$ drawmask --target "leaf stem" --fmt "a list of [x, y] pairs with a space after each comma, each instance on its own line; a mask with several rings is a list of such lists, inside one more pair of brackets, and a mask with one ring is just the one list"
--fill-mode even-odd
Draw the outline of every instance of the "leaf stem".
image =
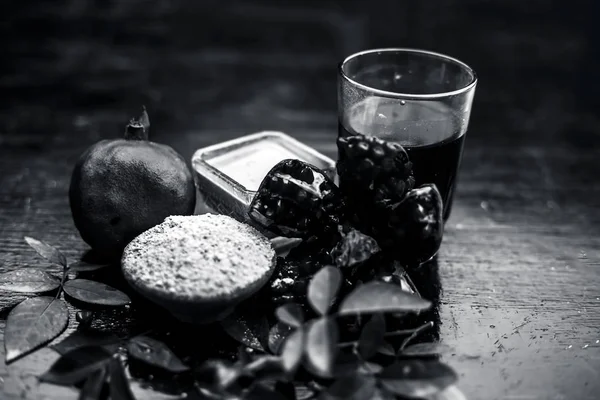
[[[425, 330], [433, 327], [434, 323], [431, 321], [425, 324], [414, 329], [404, 329], [387, 332], [384, 335], [385, 338], [400, 336], [411, 335], [407, 339], [412, 340], [419, 334]], [[338, 347], [343, 348], [355, 346], [358, 342], [358, 340], [353, 341], [343, 342], [338, 343]]]
[[434, 325], [434, 321], [430, 321], [426, 323], [415, 329], [412, 334], [405, 339], [404, 340], [401, 345], [398, 351], [398, 353], [402, 352], [409, 343], [422, 332], [433, 327]]
[[63, 272], [59, 288], [55, 297], [57, 300], [62, 293], [64, 284], [67, 279], [68, 268], [68, 264], [65, 264], [63, 268]]
[[419, 328], [412, 329], [408, 329], [396, 330], [384, 333], [384, 337], [393, 337], [397, 336], [410, 335], [414, 334], [416, 330], [420, 329], [422, 327], [417, 327]]
[[409, 285], [410, 285], [412, 290], [414, 290], [415, 294], [422, 298], [422, 297], [416, 286], [410, 277], [408, 273], [409, 272], [404, 271], [403, 276], [406, 280]]

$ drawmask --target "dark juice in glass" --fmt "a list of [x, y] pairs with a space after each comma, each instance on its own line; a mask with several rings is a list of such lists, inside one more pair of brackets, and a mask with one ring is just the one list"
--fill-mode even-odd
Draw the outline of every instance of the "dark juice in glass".
[[455, 185], [461, 160], [465, 134], [458, 129], [459, 125], [449, 107], [439, 102], [416, 103], [392, 101], [378, 97], [371, 97], [354, 105], [339, 122], [338, 136], [342, 137], [359, 134], [376, 136], [381, 139], [399, 143], [405, 148], [413, 165], [413, 171], [415, 178], [415, 187], [425, 184], [432, 183], [436, 185], [442, 196], [444, 207], [444, 221], [448, 219], [451, 210]]

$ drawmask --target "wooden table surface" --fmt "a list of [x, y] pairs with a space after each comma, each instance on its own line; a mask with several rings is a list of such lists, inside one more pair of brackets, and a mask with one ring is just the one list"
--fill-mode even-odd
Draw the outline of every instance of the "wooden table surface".
[[[596, 11], [584, 1], [573, 0], [562, 6], [541, 1], [527, 2], [529, 12], [517, 1], [488, 1], [392, 2], [370, 0], [368, 8], [358, 2], [288, 2], [282, 7], [271, 1], [144, 1], [112, 2], [68, 0], [53, 2], [9, 2], [0, 16], [0, 252], [0, 273], [28, 265], [45, 266], [22, 239], [30, 235], [58, 246], [72, 261], [88, 250], [72, 223], [67, 195], [71, 169], [80, 152], [99, 139], [119, 137], [127, 121], [145, 103], [152, 120], [151, 139], [171, 145], [189, 160], [195, 149], [244, 134], [265, 130], [281, 130], [333, 157], [336, 128], [336, 63], [346, 54], [369, 47], [420, 47], [447, 53], [469, 63], [478, 72], [479, 82], [453, 209], [438, 259], [439, 291], [429, 294], [439, 298], [439, 340], [448, 346], [442, 358], [460, 373], [459, 386], [469, 399], [596, 399], [600, 390], [600, 300], [600, 119], [598, 115], [597, 41], [591, 28]], [[0, 352], [0, 399], [76, 399], [76, 391], [37, 382], [37, 378], [58, 356], [46, 348], [6, 367], [3, 346]], [[1, 341], [7, 309], [19, 299], [2, 296]], [[166, 396], [146, 390], [139, 398], [158, 399]]]

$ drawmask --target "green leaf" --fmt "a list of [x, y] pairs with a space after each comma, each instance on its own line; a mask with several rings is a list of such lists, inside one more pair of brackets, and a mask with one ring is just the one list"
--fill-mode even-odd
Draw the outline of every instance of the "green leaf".
[[459, 388], [454, 385], [451, 385], [442, 391], [433, 396], [432, 396], [430, 400], [467, 400], [466, 396], [462, 392]]
[[110, 266], [112, 264], [96, 264], [90, 263], [83, 261], [77, 261], [77, 262], [70, 263], [68, 267], [70, 272], [90, 272], [105, 268]]
[[6, 353], [6, 363], [9, 363], [48, 343], [59, 335], [66, 329], [68, 322], [68, 310], [65, 303], [62, 300], [51, 297], [34, 297], [25, 300], [12, 309], [7, 318], [4, 338]]
[[315, 399], [317, 394], [317, 387], [312, 382], [308, 383], [300, 381], [295, 381], [294, 385], [296, 397], [299, 400], [304, 400]]
[[72, 386], [84, 380], [91, 374], [107, 366], [111, 359], [112, 353], [101, 347], [95, 346], [85, 346], [70, 351], [61, 356], [40, 378], [41, 381], [58, 385], [68, 386]]
[[261, 355], [243, 367], [243, 372], [251, 376], [256, 380], [278, 379], [284, 377], [285, 369], [281, 357], [270, 355]]
[[358, 371], [363, 374], [365, 374], [372, 375], [380, 373], [384, 368], [382, 365], [368, 361], [363, 363], [359, 366]]
[[110, 361], [109, 367], [110, 379], [109, 386], [110, 400], [136, 400], [131, 390], [122, 362], [118, 358], [114, 357]]
[[397, 395], [412, 398], [426, 398], [437, 394], [456, 382], [459, 378], [454, 371], [448, 366], [436, 360], [398, 360], [396, 363], [384, 369], [379, 376], [381, 385], [389, 391]]
[[396, 355], [393, 347], [389, 342], [385, 341], [380, 344], [380, 345], [377, 350], [378, 353], [387, 356], [392, 356], [392, 357]]
[[420, 357], [439, 357], [443, 353], [447, 353], [453, 351], [451, 347], [447, 345], [437, 342], [428, 342], [424, 343], [419, 343], [411, 345], [402, 350], [400, 354], [403, 356]]
[[290, 373], [293, 373], [301, 362], [305, 346], [305, 334], [303, 329], [301, 328], [295, 330], [292, 334], [287, 337], [283, 344], [281, 356], [285, 370]]
[[62, 355], [63, 355], [75, 349], [83, 347], [96, 347], [108, 345], [113, 345], [118, 343], [122, 340], [112, 333], [108, 333], [101, 331], [86, 331], [76, 330], [60, 342], [50, 347], [53, 350]]
[[368, 322], [364, 326], [358, 341], [358, 349], [359, 353], [364, 359], [368, 359], [377, 354], [377, 351], [383, 342], [386, 331], [386, 327], [385, 320], [382, 314], [374, 314]]
[[361, 285], [354, 290], [343, 300], [339, 310], [340, 315], [389, 312], [393, 313], [404, 312], [419, 312], [427, 309], [431, 307], [431, 302], [413, 294], [405, 292], [402, 288], [394, 284], [389, 283], [372, 281]]
[[241, 312], [238, 309], [221, 321], [221, 325], [226, 333], [239, 342], [247, 346], [260, 351], [266, 351], [265, 349], [268, 345], [269, 327], [267, 319], [264, 315], [253, 312]]
[[373, 376], [361, 374], [352, 374], [340, 378], [319, 395], [319, 400], [371, 400], [376, 388], [376, 381]]
[[138, 336], [131, 339], [127, 344], [127, 349], [130, 356], [148, 364], [175, 373], [179, 373], [189, 370], [189, 367], [184, 364], [164, 343], [146, 336]]
[[78, 400], [100, 400], [103, 388], [105, 386], [107, 373], [107, 369], [106, 367], [100, 368], [90, 374], [86, 380], [84, 385], [80, 392]]
[[60, 286], [60, 280], [47, 272], [37, 269], [22, 268], [20, 269], [0, 274], [0, 290], [2, 290], [19, 293], [43, 293], [55, 290]]
[[74, 279], [66, 281], [63, 287], [65, 292], [74, 299], [87, 303], [99, 305], [112, 306], [122, 306], [130, 303], [131, 301], [129, 297], [124, 293], [114, 288], [102, 283], [85, 279]]
[[25, 236], [24, 238], [28, 245], [32, 248], [42, 257], [51, 263], [67, 267], [67, 260], [63, 253], [53, 246], [52, 246], [47, 243], [40, 240]]
[[309, 284], [307, 296], [309, 302], [315, 311], [321, 315], [325, 315], [331, 306], [340, 288], [342, 280], [342, 275], [338, 268], [330, 266], [327, 266], [322, 268], [314, 275]]
[[302, 309], [298, 304], [292, 303], [287, 303], [277, 308], [275, 312], [276, 317], [279, 321], [295, 328], [299, 327], [303, 324], [304, 320], [304, 313]]
[[337, 325], [333, 319], [328, 317], [322, 317], [311, 323], [308, 330], [306, 342], [306, 353], [308, 365], [315, 374], [324, 377], [330, 377], [332, 374], [332, 367], [337, 355], [337, 346], [339, 335]]
[[268, 347], [272, 354], [280, 354], [282, 346], [285, 340], [295, 329], [290, 326], [281, 322], [277, 322], [270, 330], [268, 338]]
[[232, 363], [231, 361], [220, 359], [209, 359], [198, 367], [194, 369], [194, 377], [197, 383], [201, 385], [205, 389], [213, 393], [222, 394], [226, 391], [232, 394], [240, 389], [238, 385], [239, 380], [244, 376], [243, 366], [238, 363]]

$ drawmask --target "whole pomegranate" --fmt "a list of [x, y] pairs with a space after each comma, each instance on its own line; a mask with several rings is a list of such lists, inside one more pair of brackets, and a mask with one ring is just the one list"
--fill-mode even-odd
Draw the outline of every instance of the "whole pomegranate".
[[192, 215], [195, 209], [196, 191], [192, 173], [182, 156], [169, 146], [153, 142], [148, 140], [149, 119], [145, 106], [140, 119], [132, 119], [127, 125], [124, 138], [102, 140], [89, 147], [79, 158], [74, 167], [69, 188], [69, 201], [74, 223], [83, 240], [101, 255], [111, 259], [118, 259], [127, 244], [139, 234], [163, 221], [169, 215]]

